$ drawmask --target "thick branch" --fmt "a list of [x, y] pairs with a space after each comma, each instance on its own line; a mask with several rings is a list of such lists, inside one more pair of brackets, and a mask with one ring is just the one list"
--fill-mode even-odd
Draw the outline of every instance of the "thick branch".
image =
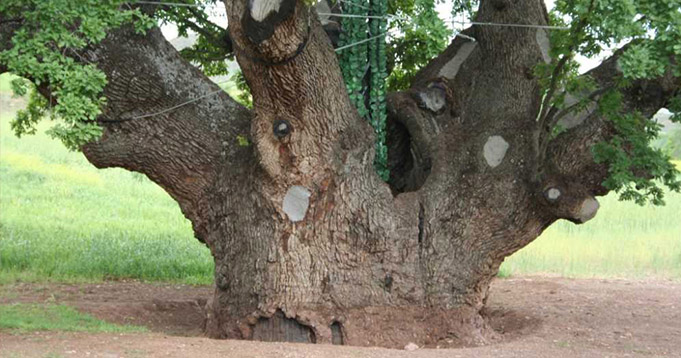
[[[664, 75], [653, 79], [636, 80], [629, 86], [620, 90], [622, 97], [622, 112], [639, 112], [644, 118], [650, 118], [660, 109], [668, 105], [670, 100], [681, 90], [681, 80], [673, 76], [671, 68]], [[587, 121], [599, 117], [594, 112], [595, 108], [592, 106], [579, 113], [572, 114], [569, 124], [570, 128], [575, 127], [575, 130], [569, 130], [552, 142], [549, 150], [552, 151], [568, 149], [576, 144], [566, 144], [574, 142], [566, 138], [573, 137], [592, 136], [598, 132], [604, 131], [608, 126], [606, 121], [598, 121], [599, 125], [595, 126]], [[622, 75], [616, 62], [624, 51], [623, 48], [606, 60], [601, 65], [585, 74], [593, 78], [600, 88], [588, 95], [597, 99], [600, 93], [604, 90], [615, 88], [618, 80]], [[560, 168], [562, 173], [583, 173], [583, 165], [589, 165], [589, 161], [570, 163], [570, 160], [560, 160], [565, 157], [553, 154], [553, 161]], [[563, 119], [571, 115], [565, 113], [557, 112]], [[588, 124], [589, 131], [580, 127], [582, 123]], [[590, 151], [590, 148], [582, 148], [582, 150]], [[607, 132], [615, 133], [610, 128]]]
[[[103, 95], [107, 98], [107, 104], [98, 120], [105, 129], [101, 139], [83, 147], [83, 151], [88, 160], [99, 168], [120, 167], [143, 173], [161, 186], [179, 202], [185, 214], [191, 219], [196, 218], [206, 191], [213, 185], [221, 168], [247, 165], [252, 155], [252, 147], [239, 146], [238, 136], [248, 137], [251, 116], [248, 110], [238, 104], [195, 68], [181, 57], [156, 28], [143, 35], [136, 34], [130, 25], [111, 32], [101, 43], [73, 55], [75, 60], [93, 63], [108, 76]], [[12, 33], [2, 30], [0, 44], [8, 44]]]
[[[555, 188], [561, 191], [561, 197], [566, 199], [562, 203], [558, 200], [547, 199], [554, 207], [560, 217], [580, 221], [580, 202], [592, 201], [595, 195], [604, 195], [609, 191], [601, 185], [608, 175], [607, 163], [596, 164], [593, 159], [592, 148], [596, 143], [610, 139], [616, 132], [612, 122], [603, 118], [596, 110], [596, 103], [577, 113], [558, 112], [554, 121], [561, 119], [564, 125], [569, 129], [548, 144], [546, 161], [544, 162], [546, 175], [543, 181], [543, 188], [545, 192], [551, 188]], [[636, 111], [642, 114], [644, 118], [651, 118], [659, 109], [668, 105], [670, 100], [681, 90], [681, 80], [673, 76], [671, 68], [664, 75], [657, 78], [633, 81], [632, 85], [620, 90], [622, 97], [622, 111], [626, 113]], [[600, 88], [587, 96], [597, 100], [601, 93], [615, 87], [622, 74], [616, 63], [626, 48], [618, 51], [599, 66], [585, 74], [593, 78]], [[576, 198], [576, 201], [566, 198]]]
[[347, 94], [334, 51], [313, 9], [308, 7], [303, 1], [289, 0], [274, 1], [259, 0], [255, 1], [230, 1], [225, 3], [229, 15], [230, 31], [235, 47], [237, 59], [253, 95], [256, 118], [253, 124], [254, 138], [262, 165], [272, 178], [291, 184], [317, 186], [332, 172], [343, 172], [349, 152], [362, 157], [361, 166], [370, 169], [372, 157], [363, 156], [373, 148], [372, 129], [358, 115]]
[[[503, 258], [530, 242], [550, 223], [551, 219], [537, 208], [532, 188], [529, 181], [534, 153], [532, 133], [541, 101], [539, 84], [533, 73], [534, 67], [548, 57], [546, 30], [523, 26], [546, 25], [546, 11], [541, 2], [481, 1], [475, 22], [520, 25], [516, 26], [473, 26], [463, 32], [477, 41], [457, 36], [447, 50], [417, 74], [417, 81], [407, 93], [399, 96], [400, 104], [392, 103], [391, 118], [405, 124], [412, 137], [412, 146], [430, 147], [433, 161], [430, 175], [416, 194], [407, 193], [401, 196], [417, 196], [419, 203], [419, 240], [423, 255], [429, 258], [421, 263], [428, 280], [440, 282], [466, 281], [477, 274], [485, 278], [467, 286], [473, 297], [483, 297], [486, 285], [494, 276]], [[440, 84], [444, 85], [444, 104], [440, 107], [432, 105], [431, 95]], [[452, 295], [452, 291], [427, 287], [433, 297]], [[439, 130], [429, 131], [431, 118]], [[482, 305], [480, 301], [471, 300], [470, 305]], [[426, 140], [420, 139], [422, 132], [430, 137]], [[465, 272], [456, 269], [462, 266], [468, 267]]]
[[[100, 45], [84, 54], [108, 75], [109, 83], [103, 92], [109, 101], [101, 119], [106, 129], [100, 141], [87, 145], [83, 150], [88, 159], [98, 167], [118, 166], [144, 173], [167, 190], [181, 205], [190, 218], [202, 217], [191, 213], [202, 209], [200, 203], [209, 188], [213, 186], [220, 168], [245, 166], [251, 156], [252, 148], [239, 146], [238, 136], [248, 136], [250, 125], [250, 112], [239, 105], [196, 69], [183, 59], [162, 36], [158, 29], [153, 29], [145, 36], [134, 35], [130, 30], [122, 29], [111, 34]], [[199, 99], [170, 111], [166, 110], [192, 100]], [[115, 120], [131, 119], [124, 122], [116, 124]]]

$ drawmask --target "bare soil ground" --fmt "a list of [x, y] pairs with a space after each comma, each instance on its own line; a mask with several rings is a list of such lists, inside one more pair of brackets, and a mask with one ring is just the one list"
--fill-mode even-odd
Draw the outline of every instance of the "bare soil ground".
[[213, 340], [201, 337], [202, 307], [212, 290], [207, 287], [129, 282], [108, 282], [100, 284], [74, 285], [52, 284], [21, 284], [0, 286], [0, 304], [19, 302], [50, 302], [66, 304], [105, 320], [118, 323], [128, 323], [147, 326], [152, 333], [132, 334], [106, 334], [54, 332], [40, 332], [21, 334], [0, 331], [0, 357], [223, 357], [354, 357], [383, 357], [388, 358], [411, 357], [638, 357], [681, 357], [681, 281], [583, 280], [540, 277], [498, 279], [492, 286], [487, 313], [494, 327], [502, 333], [502, 341], [488, 346], [457, 349], [419, 349], [411, 351], [339, 346]]

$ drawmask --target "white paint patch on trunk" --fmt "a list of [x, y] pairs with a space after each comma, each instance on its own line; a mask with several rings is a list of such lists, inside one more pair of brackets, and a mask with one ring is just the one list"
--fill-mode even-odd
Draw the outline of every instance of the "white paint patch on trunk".
[[575, 112], [567, 114], [562, 118], [558, 121], [558, 125], [566, 129], [573, 128], [583, 123], [590, 114], [595, 110], [597, 106], [594, 102], [586, 106], [588, 107], [584, 110], [576, 113]]
[[547, 198], [550, 200], [556, 200], [560, 197], [561, 193], [559, 189], [555, 188], [549, 188], [547, 192]]
[[498, 166], [503, 160], [508, 149], [510, 145], [500, 136], [490, 136], [484, 146], [483, 151], [484, 156], [487, 163], [490, 167], [494, 168]]
[[565, 95], [564, 102], [565, 107], [568, 107], [577, 103], [578, 102], [578, 98], [573, 95], [569, 93], [568, 93]]
[[596, 214], [600, 206], [597, 200], [592, 197], [590, 197], [582, 202], [577, 219], [583, 223], [588, 221], [592, 219]]
[[461, 47], [454, 57], [448, 62], [443, 66], [439, 72], [439, 76], [444, 77], [450, 79], [454, 78], [458, 72], [461, 66], [470, 55], [477, 44], [477, 42], [465, 42]]
[[251, 17], [255, 20], [259, 22], [263, 21], [271, 12], [278, 12], [279, 8], [280, 8], [281, 0], [250, 0], [250, 11]]
[[446, 100], [445, 96], [444, 91], [436, 88], [429, 88], [422, 92], [419, 92], [419, 96], [421, 101], [426, 108], [433, 112], [438, 112], [445, 104]]
[[[596, 110], [597, 104], [591, 101], [584, 110], [577, 112], [571, 112], [562, 117], [558, 122], [558, 125], [566, 129], [570, 129], [582, 124], [585, 120], [592, 112]], [[571, 106], [577, 103], [580, 100], [572, 94], [567, 94], [564, 101], [565, 107]]]
[[288, 189], [283, 201], [283, 210], [292, 222], [297, 222], [303, 220], [309, 206], [309, 198], [311, 194], [305, 187], [299, 186], [293, 186]]
[[540, 48], [541, 52], [544, 62], [549, 63], [551, 62], [550, 51], [550, 41], [546, 30], [544, 29], [538, 28], [536, 32], [536, 40]]
[[[323, 1], [319, 1], [315, 6], [315, 9], [317, 13], [323, 13], [327, 14], [332, 12], [326, 0], [321, 0]], [[318, 17], [322, 25], [322, 26], [326, 25], [330, 22], [329, 18], [331, 17], [328, 15], [318, 15]]]

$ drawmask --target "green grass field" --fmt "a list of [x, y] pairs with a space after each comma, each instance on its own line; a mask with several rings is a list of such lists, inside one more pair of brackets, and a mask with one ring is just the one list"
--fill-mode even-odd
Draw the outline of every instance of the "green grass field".
[[[212, 283], [212, 261], [208, 249], [193, 238], [190, 224], [182, 215], [176, 203], [162, 190], [143, 176], [117, 169], [98, 170], [88, 163], [80, 153], [67, 152], [60, 143], [42, 134], [18, 139], [10, 132], [9, 123], [12, 113], [0, 113], [0, 282], [27, 281], [62, 281], [71, 282], [129, 278], [151, 281], [161, 280], [197, 284]], [[599, 199], [602, 205], [598, 216], [588, 224], [578, 226], [562, 221], [549, 228], [538, 240], [506, 260], [501, 269], [500, 276], [535, 274], [546, 274], [573, 277], [630, 277], [681, 278], [681, 194], [668, 194], [666, 207], [639, 207], [631, 203], [618, 202], [613, 194]], [[8, 80], [3, 74], [0, 84]]]
[[32, 331], [66, 331], [123, 333], [132, 332], [145, 332], [146, 328], [137, 326], [127, 325], [118, 325], [110, 323], [97, 319], [90, 315], [78, 312], [77, 310], [69, 306], [53, 304], [11, 304], [7, 305], [0, 305], [0, 330], [6, 329], [12, 332], [21, 333]]
[[[136, 278], [146, 280], [165, 280], [201, 284], [211, 283], [213, 266], [209, 250], [194, 238], [190, 224], [182, 215], [177, 204], [161, 189], [142, 175], [119, 169], [98, 170], [86, 161], [82, 154], [67, 151], [61, 143], [43, 134], [16, 138], [11, 131], [9, 124], [12, 114], [4, 111], [0, 115], [0, 283], [19, 280], [30, 281], [96, 281], [104, 279]], [[40, 130], [48, 128], [49, 123], [43, 123]]]
[[640, 207], [630, 202], [619, 202], [615, 193], [598, 199], [601, 205], [598, 215], [591, 221], [582, 225], [575, 225], [566, 221], [559, 221], [546, 230], [538, 239], [523, 249], [506, 259], [501, 268], [500, 275], [549, 274], [570, 277], [617, 277], [640, 278], [648, 277], [681, 279], [681, 194], [669, 193], [666, 200], [667, 205], [663, 207]]

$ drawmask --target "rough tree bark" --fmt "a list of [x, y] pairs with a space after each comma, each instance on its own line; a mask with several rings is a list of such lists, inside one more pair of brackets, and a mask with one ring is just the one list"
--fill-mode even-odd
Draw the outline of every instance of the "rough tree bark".
[[[136, 118], [215, 91], [217, 87], [177, 54], [156, 29], [141, 37], [128, 29], [116, 30], [102, 43], [80, 54], [80, 59], [97, 63], [110, 79], [105, 91], [108, 105], [100, 120], [106, 131], [101, 139], [82, 148], [87, 158], [98, 167], [118, 166], [145, 173], [179, 202], [184, 214], [190, 219], [197, 237], [209, 247], [215, 259], [215, 293], [207, 308], [207, 333], [214, 337], [400, 347], [411, 341], [423, 345], [483, 344], [496, 336], [481, 315], [491, 282], [504, 258], [531, 242], [557, 218], [581, 223], [595, 216], [607, 168], [592, 161], [590, 147], [614, 131], [594, 110], [563, 116], [568, 130], [550, 142], [545, 126], [537, 122], [541, 91], [531, 69], [548, 58], [546, 30], [499, 27], [473, 27], [465, 31], [478, 41], [456, 38], [446, 51], [422, 70], [411, 90], [389, 95], [391, 181], [384, 184], [373, 170], [373, 130], [357, 114], [347, 96], [332, 47], [313, 10], [297, 0], [225, 0], [233, 48], [253, 94], [254, 110], [247, 110], [222, 93], [153, 116]], [[547, 13], [541, 1], [482, 0], [476, 20], [482, 22], [546, 24]], [[653, 81], [640, 81], [625, 93], [626, 108], [652, 113], [663, 105], [681, 85], [666, 76]], [[588, 74], [606, 88], [617, 75], [616, 55]], [[251, 145], [239, 146], [238, 136], [248, 136]], [[6, 36], [0, 44], [9, 47]]]

